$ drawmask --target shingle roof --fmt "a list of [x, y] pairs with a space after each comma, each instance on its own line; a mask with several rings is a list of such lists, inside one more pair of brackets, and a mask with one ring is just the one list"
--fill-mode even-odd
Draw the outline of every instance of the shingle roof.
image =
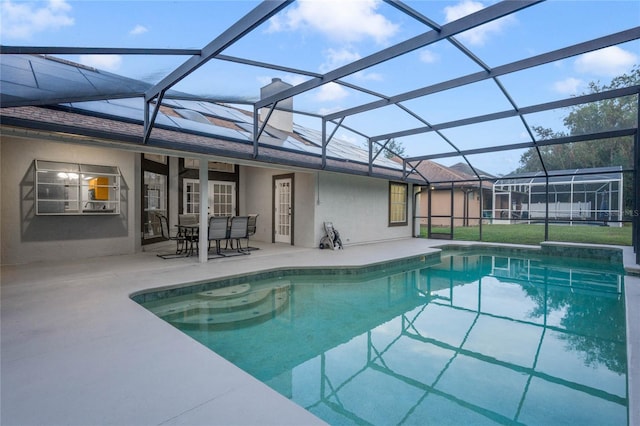
[[[145, 83], [69, 62], [43, 56], [27, 55], [3, 55], [0, 101], [20, 104], [20, 96], [32, 96], [34, 90], [42, 97], [44, 105], [58, 98], [70, 97], [83, 100], [58, 104], [58, 112], [54, 113], [55, 108], [26, 109], [2, 108], [2, 115], [9, 117], [15, 114], [23, 120], [40, 121], [38, 127], [47, 125], [47, 113], [57, 116], [56, 124], [66, 123], [73, 112], [75, 118], [68, 123], [78, 132], [103, 132], [107, 129], [118, 130], [112, 135], [133, 139], [144, 134], [138, 130], [121, 133], [131, 127], [115, 125], [111, 122], [144, 123], [144, 103], [142, 95], [149, 85]], [[181, 99], [165, 99], [159, 110], [152, 136], [165, 135], [170, 140], [168, 131], [198, 135], [198, 142], [191, 145], [187, 143], [180, 145], [184, 150], [196, 149], [200, 152], [222, 153], [226, 156], [253, 157], [252, 134], [253, 130], [252, 113], [233, 106], [199, 100]], [[299, 165], [310, 165], [315, 169], [318, 159], [303, 159], [308, 155], [319, 157], [322, 153], [322, 133], [294, 124], [294, 132], [286, 132], [267, 126], [260, 139], [260, 150], [267, 146], [282, 148], [281, 155], [263, 153], [254, 159], [269, 157], [274, 159], [280, 157], [286, 163], [286, 157], [296, 158], [295, 163]], [[361, 173], [368, 171], [368, 150], [334, 136], [326, 147], [327, 155], [339, 169]], [[376, 170], [384, 168], [399, 169], [391, 175], [402, 179], [401, 166], [381, 156], [373, 163]], [[149, 147], [161, 141], [157, 140], [148, 142]], [[305, 156], [293, 154], [285, 151], [297, 151]], [[191, 140], [182, 136], [179, 140]], [[239, 144], [235, 148], [229, 144]], [[209, 142], [203, 142], [208, 137]]]
[[[112, 117], [84, 114], [69, 108], [28, 106], [3, 108], [0, 119], [7, 132], [12, 128], [27, 129], [79, 136], [83, 142], [87, 143], [86, 137], [92, 138], [93, 143], [117, 144], [125, 148], [143, 151], [157, 149], [177, 151], [182, 155], [190, 153], [216, 156], [224, 158], [264, 163], [302, 167], [315, 170], [321, 170], [368, 176], [393, 180], [402, 180], [403, 176], [402, 170], [377, 166], [373, 166], [370, 175], [368, 165], [343, 159], [327, 158], [324, 169], [321, 156], [261, 143], [258, 157], [253, 157], [253, 145], [250, 141], [228, 139], [175, 128], [167, 128], [160, 125], [154, 127], [147, 145], [141, 145], [143, 130], [143, 123], [130, 120], [117, 120]], [[421, 182], [416, 176], [409, 176], [408, 182]]]

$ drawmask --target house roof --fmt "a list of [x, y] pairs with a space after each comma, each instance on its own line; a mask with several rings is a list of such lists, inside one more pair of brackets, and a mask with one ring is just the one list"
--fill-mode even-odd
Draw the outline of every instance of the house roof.
[[[141, 135], [144, 129], [142, 122], [116, 120], [111, 117], [82, 114], [72, 109], [29, 106], [24, 107], [3, 108], [2, 115], [3, 134], [7, 136], [13, 134], [20, 136], [26, 135], [23, 130], [32, 130], [34, 135], [42, 136], [44, 131], [51, 135], [48, 139], [57, 137], [65, 141], [76, 141], [80, 143], [102, 144], [140, 151], [149, 151], [160, 150], [177, 152], [181, 155], [207, 155], [248, 162], [254, 162], [344, 173], [394, 180], [403, 180], [403, 170], [373, 166], [370, 170], [367, 164], [328, 157], [324, 166], [320, 156], [272, 145], [262, 144], [257, 158], [253, 154], [253, 144], [247, 141], [213, 137], [195, 132], [188, 132], [156, 126], [153, 131], [152, 136], [144, 146], [140, 144]], [[408, 178], [409, 182], [420, 182], [414, 178]]]
[[[430, 182], [432, 186], [437, 188], [442, 187], [450, 187], [453, 182], [454, 187], [477, 187], [478, 183], [477, 177], [474, 175], [468, 174], [452, 167], [448, 167], [432, 161], [426, 160], [420, 163], [416, 168], [416, 171]], [[483, 181], [483, 187], [488, 189], [493, 186], [490, 182]]]
[[466, 163], [460, 162], [448, 167], [451, 169], [464, 173], [468, 175], [475, 176], [476, 174], [480, 177], [484, 179], [491, 179], [495, 178], [495, 176], [480, 169], [476, 168], [472, 168]]
[[[3, 124], [17, 121], [18, 116], [24, 125], [31, 120], [31, 126], [40, 127], [51, 120], [44, 119], [47, 115], [56, 116], [55, 123], [73, 122], [74, 131], [92, 133], [115, 127], [104, 124], [109, 120], [144, 124], [145, 105], [142, 97], [117, 97], [110, 99], [100, 99], [113, 94], [134, 96], [150, 85], [73, 63], [42, 56], [24, 55], [15, 55], [0, 64], [2, 72], [2, 99], [18, 104], [32, 93], [27, 87], [41, 95], [44, 104], [71, 94], [83, 93], [82, 98], [97, 98], [77, 102], [59, 103], [53, 108], [2, 108]], [[151, 147], [157, 144], [166, 145], [171, 131], [199, 135], [199, 142], [190, 144], [188, 139], [180, 144], [181, 149], [192, 152], [222, 155], [232, 158], [249, 158], [249, 153], [253, 156], [252, 136], [253, 128], [252, 114], [238, 107], [200, 100], [178, 99], [166, 99], [159, 110], [151, 138], [146, 145]], [[293, 132], [286, 132], [267, 125], [259, 141], [261, 146], [275, 148], [251, 159], [261, 161], [289, 163], [317, 169], [318, 158], [322, 156], [322, 133], [294, 123]], [[327, 159], [331, 159], [335, 170], [360, 174], [366, 171], [369, 160], [367, 150], [350, 142], [334, 137], [326, 150]], [[373, 163], [381, 176], [402, 179], [401, 165], [382, 156], [378, 156]], [[117, 134], [125, 140], [140, 139], [143, 133], [139, 127], [125, 126]], [[37, 70], [27, 76], [20, 85], [15, 83], [27, 69]], [[205, 138], [221, 139], [218, 143], [204, 142]], [[383, 168], [395, 169], [395, 171], [380, 173]], [[240, 149], [232, 147], [233, 143], [243, 145]], [[76, 119], [62, 118], [61, 114]], [[103, 133], [102, 138], [110, 138]], [[52, 77], [59, 74], [63, 77]]]

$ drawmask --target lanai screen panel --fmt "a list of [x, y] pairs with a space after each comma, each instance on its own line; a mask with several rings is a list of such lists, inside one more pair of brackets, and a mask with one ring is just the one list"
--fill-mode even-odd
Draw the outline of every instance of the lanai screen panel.
[[575, 224], [594, 224], [598, 222], [611, 222], [620, 227], [623, 214], [623, 182], [621, 168], [604, 168], [562, 170], [554, 171], [552, 176], [547, 177], [540, 173], [510, 176], [497, 180], [494, 185], [494, 208], [493, 217], [507, 223], [528, 223], [549, 220], [555, 222]]

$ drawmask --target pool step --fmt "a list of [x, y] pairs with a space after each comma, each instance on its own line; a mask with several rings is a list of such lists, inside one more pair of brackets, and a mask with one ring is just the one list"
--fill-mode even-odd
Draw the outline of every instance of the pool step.
[[155, 314], [178, 327], [196, 327], [221, 324], [229, 324], [258, 318], [275, 313], [286, 305], [289, 300], [290, 284], [281, 284], [277, 287], [272, 287], [251, 292], [244, 287], [242, 292], [235, 293], [227, 292], [219, 292], [212, 295], [207, 292], [199, 293], [197, 299], [164, 306], [162, 310], [154, 311]]

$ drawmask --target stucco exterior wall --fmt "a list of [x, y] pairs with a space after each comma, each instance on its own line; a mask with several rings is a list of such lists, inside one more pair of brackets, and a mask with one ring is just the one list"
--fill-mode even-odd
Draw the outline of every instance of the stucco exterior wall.
[[[136, 228], [140, 221], [136, 219], [136, 195], [139, 185], [135, 174], [136, 154], [118, 150], [40, 140], [3, 136], [0, 143], [2, 191], [1, 196], [1, 218], [2, 264], [11, 264], [84, 258], [99, 256], [134, 253], [137, 247]], [[35, 216], [33, 163], [34, 159], [91, 164], [119, 166], [121, 173], [121, 215], [99, 216]]]
[[239, 215], [255, 214], [259, 214], [256, 224], [256, 232], [252, 239], [265, 242], [271, 242], [272, 224], [272, 193], [271, 185], [272, 177], [276, 170], [242, 166], [240, 166], [239, 187], [238, 186], [239, 198]]
[[411, 187], [409, 187], [408, 208], [409, 218], [407, 226], [388, 226], [388, 211], [389, 183], [385, 180], [323, 172], [292, 172], [284, 170], [250, 167], [242, 167], [240, 173], [240, 214], [259, 213], [257, 232], [253, 238], [259, 241], [272, 242], [273, 190], [273, 176], [294, 174], [294, 242], [297, 247], [318, 247], [320, 240], [325, 234], [323, 225], [325, 221], [331, 221], [339, 232], [344, 244], [354, 244], [408, 237], [412, 236], [411, 225], [412, 200]]
[[325, 233], [323, 227], [325, 221], [331, 222], [338, 231], [344, 244], [353, 244], [371, 242], [412, 236], [411, 222], [412, 208], [412, 186], [408, 187], [408, 224], [404, 226], [389, 226], [389, 182], [386, 180], [332, 173], [320, 173], [318, 177], [316, 203], [315, 242], [317, 246]]
[[302, 247], [314, 247], [313, 223], [314, 219], [315, 173], [295, 172], [277, 169], [241, 166], [240, 171], [240, 178], [239, 199], [241, 215], [255, 213], [259, 214], [256, 233], [252, 238], [258, 241], [271, 242], [273, 230], [273, 176], [293, 175], [294, 185], [293, 203], [294, 225], [293, 233], [294, 245]]

